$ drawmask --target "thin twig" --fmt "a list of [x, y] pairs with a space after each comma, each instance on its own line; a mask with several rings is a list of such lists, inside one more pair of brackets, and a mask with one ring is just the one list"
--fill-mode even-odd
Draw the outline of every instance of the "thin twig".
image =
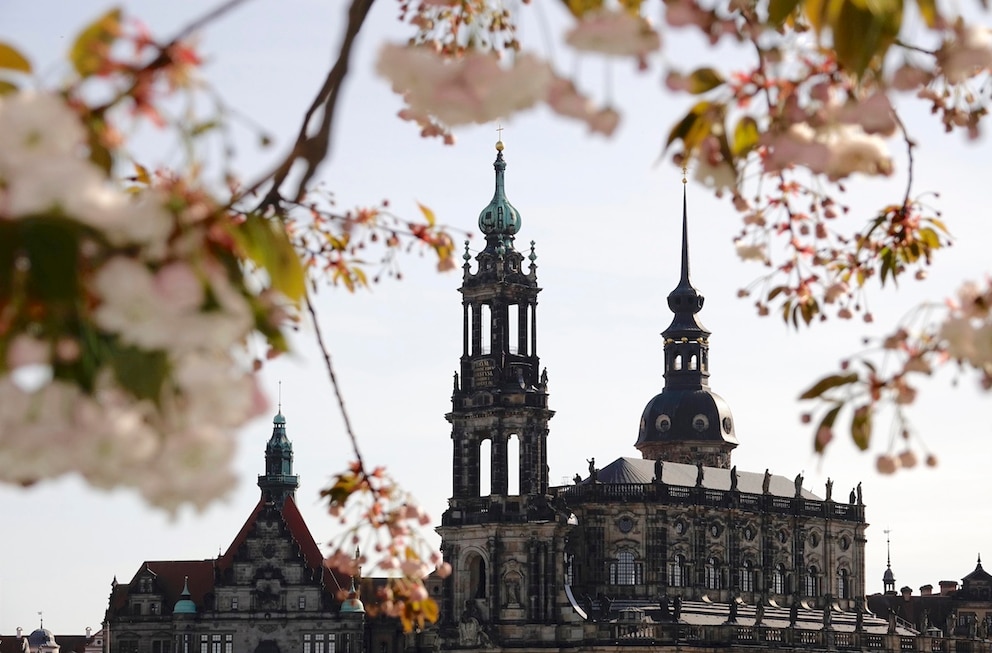
[[[350, 6], [348, 26], [335, 64], [328, 73], [320, 90], [305, 115], [296, 140], [290, 153], [275, 169], [247, 188], [240, 196], [244, 197], [253, 193], [271, 179], [272, 184], [268, 192], [258, 206], [258, 210], [278, 206], [281, 200], [280, 190], [295, 163], [300, 159], [307, 165], [292, 199], [300, 201], [304, 190], [319, 166], [327, 157], [330, 146], [330, 135], [337, 102], [343, 82], [347, 74], [351, 54], [355, 40], [371, 8], [373, 0], [353, 0]], [[313, 136], [308, 135], [313, 117], [321, 109], [323, 110], [319, 129]]]
[[363, 460], [359, 450], [357, 438], [352, 427], [340, 387], [333, 367], [329, 350], [326, 345], [323, 336], [317, 317], [316, 311], [309, 296], [306, 296], [306, 305], [312, 320], [318, 345], [322, 354], [344, 423], [346, 431], [351, 443], [358, 466], [364, 471]]

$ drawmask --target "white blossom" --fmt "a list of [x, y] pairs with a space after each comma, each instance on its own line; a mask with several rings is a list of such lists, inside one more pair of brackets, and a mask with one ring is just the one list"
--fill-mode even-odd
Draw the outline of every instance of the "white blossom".
[[937, 53], [937, 60], [944, 75], [949, 82], [956, 83], [961, 82], [977, 74], [981, 71], [992, 69], [992, 29], [978, 25], [966, 25], [959, 24], [954, 27], [955, 36], [943, 44]]
[[40, 162], [77, 156], [80, 148], [85, 141], [85, 132], [77, 114], [70, 109], [62, 98], [54, 94], [29, 91], [23, 91], [5, 96], [0, 104], [0, 176], [4, 176], [12, 169], [23, 167], [34, 168]]

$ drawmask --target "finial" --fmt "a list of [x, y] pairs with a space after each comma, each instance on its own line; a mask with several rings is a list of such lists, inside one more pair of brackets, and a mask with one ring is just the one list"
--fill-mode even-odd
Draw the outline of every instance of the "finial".
[[277, 412], [281, 414], [281, 381], [282, 380], [278, 381], [278, 410]]
[[37, 613], [39, 615], [40, 625], [40, 629], [44, 630], [43, 614], [42, 610]]
[[537, 256], [535, 252], [535, 243], [533, 239], [530, 243], [530, 253], [528, 258], [533, 264], [536, 260]]
[[465, 251], [462, 258], [466, 261], [466, 264], [471, 258], [471, 256], [469, 250], [469, 240], [465, 240], [464, 243], [465, 247]]
[[887, 554], [887, 568], [891, 569], [891, 565], [890, 536], [889, 538], [890, 533], [890, 529], [885, 529], [884, 532], [886, 534]]
[[498, 139], [496, 145], [496, 149], [498, 152], [502, 152], [504, 148], [504, 145], [501, 139], [501, 136], [503, 129], [500, 123], [498, 123], [497, 131], [498, 133]]
[[687, 185], [687, 166], [683, 165], [682, 168], [682, 181], [683, 185]]

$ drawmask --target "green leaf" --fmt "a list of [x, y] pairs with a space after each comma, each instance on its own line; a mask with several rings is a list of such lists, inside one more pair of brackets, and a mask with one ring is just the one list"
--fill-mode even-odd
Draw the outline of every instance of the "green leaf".
[[734, 129], [732, 152], [736, 158], [747, 154], [755, 148], [759, 142], [760, 134], [756, 120], [748, 115], [740, 119]]
[[846, 374], [830, 375], [821, 379], [799, 396], [800, 400], [805, 400], [818, 398], [825, 392], [831, 389], [856, 382], [859, 376], [855, 373], [850, 373]]
[[77, 73], [83, 77], [87, 77], [98, 72], [103, 64], [105, 51], [113, 44], [120, 32], [121, 11], [118, 7], [107, 12], [84, 29], [78, 36], [70, 49], [69, 58]]
[[245, 221], [234, 230], [235, 237], [241, 246], [245, 256], [267, 272], [272, 288], [280, 292], [293, 302], [299, 303], [305, 295], [306, 289], [304, 268], [281, 223], [277, 220], [268, 219], [254, 213], [247, 215]]
[[689, 86], [689, 92], [693, 94], [701, 94], [709, 91], [725, 83], [725, 80], [721, 74], [713, 68], [707, 67], [695, 70], [688, 76]]
[[17, 237], [30, 266], [27, 287], [29, 298], [46, 304], [73, 303], [78, 296], [80, 282], [77, 265], [80, 234], [75, 222], [60, 218], [42, 217], [31, 217], [22, 220]]
[[0, 42], [0, 68], [25, 73], [31, 73], [32, 69], [31, 65], [27, 58], [14, 48], [6, 43]]
[[868, 449], [870, 442], [872, 431], [871, 408], [867, 405], [863, 405], [855, 410], [851, 422], [851, 433], [852, 439], [858, 448], [863, 451]]
[[169, 373], [168, 354], [160, 350], [148, 350], [132, 347], [111, 346], [110, 351], [110, 361], [116, 378], [121, 387], [126, 389], [139, 399], [148, 399], [158, 403], [161, 399], [162, 388]]
[[19, 87], [12, 83], [0, 79], [0, 96], [8, 95], [15, 93], [19, 91]]
[[714, 109], [714, 104], [709, 101], [701, 101], [696, 104], [670, 132], [666, 145], [666, 149], [676, 140], [682, 140], [685, 153], [690, 154], [711, 131], [713, 123], [708, 114]]
[[768, 10], [768, 20], [771, 25], [775, 27], [781, 27], [791, 15], [795, 12], [796, 8], [799, 4], [799, 0], [770, 0]]
[[841, 0], [840, 9], [835, 18], [830, 24], [833, 37], [834, 48], [841, 64], [859, 76], [867, 70], [874, 60], [880, 62], [900, 31], [902, 15], [902, 0]]

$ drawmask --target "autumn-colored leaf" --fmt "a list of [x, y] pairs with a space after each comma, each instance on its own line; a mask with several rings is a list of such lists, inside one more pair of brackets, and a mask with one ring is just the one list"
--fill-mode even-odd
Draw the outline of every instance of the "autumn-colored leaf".
[[244, 256], [252, 261], [267, 273], [272, 288], [279, 291], [290, 300], [297, 303], [302, 300], [306, 292], [306, 286], [304, 268], [281, 223], [253, 213], [247, 215], [245, 221], [233, 229], [233, 234], [241, 247]]
[[105, 55], [120, 33], [122, 12], [118, 7], [107, 12], [84, 29], [77, 37], [70, 50], [69, 57], [76, 71], [80, 76], [85, 77], [92, 75], [100, 71], [104, 61]]
[[564, 4], [575, 17], [580, 19], [587, 14], [601, 9], [605, 0], [563, 0]]
[[2, 96], [15, 93], [19, 91], [19, 87], [12, 83], [0, 79], [0, 96]]
[[733, 156], [738, 157], [746, 155], [757, 146], [760, 136], [758, 125], [755, 119], [749, 116], [745, 116], [740, 119], [735, 127], [732, 148]]
[[28, 73], [32, 73], [32, 68], [28, 59], [17, 50], [6, 43], [0, 42], [0, 68], [19, 72]]
[[799, 0], [770, 0], [768, 10], [768, 20], [771, 25], [775, 27], [779, 27], [783, 25], [789, 17], [793, 15], [796, 9], [799, 4]]
[[828, 440], [819, 437], [820, 432], [824, 429], [832, 429], [834, 424], [843, 404], [838, 404], [829, 410], [820, 422], [816, 430], [816, 434], [814, 438], [814, 449], [816, 453], [823, 453]]
[[855, 373], [840, 375], [830, 375], [821, 379], [801, 394], [799, 398], [802, 400], [814, 399], [820, 397], [825, 392], [831, 389], [856, 382], [859, 376]]
[[709, 91], [725, 83], [725, 79], [719, 72], [712, 68], [708, 67], [704, 67], [693, 71], [688, 77], [688, 89], [691, 94], [701, 94]]
[[436, 217], [433, 211], [428, 207], [422, 204], [418, 203], [418, 207], [424, 216], [426, 221], [429, 226], [434, 227], [436, 223]]
[[851, 433], [852, 439], [858, 448], [863, 451], [868, 449], [870, 442], [872, 431], [871, 409], [869, 405], [864, 405], [857, 408], [854, 412], [851, 423]]

